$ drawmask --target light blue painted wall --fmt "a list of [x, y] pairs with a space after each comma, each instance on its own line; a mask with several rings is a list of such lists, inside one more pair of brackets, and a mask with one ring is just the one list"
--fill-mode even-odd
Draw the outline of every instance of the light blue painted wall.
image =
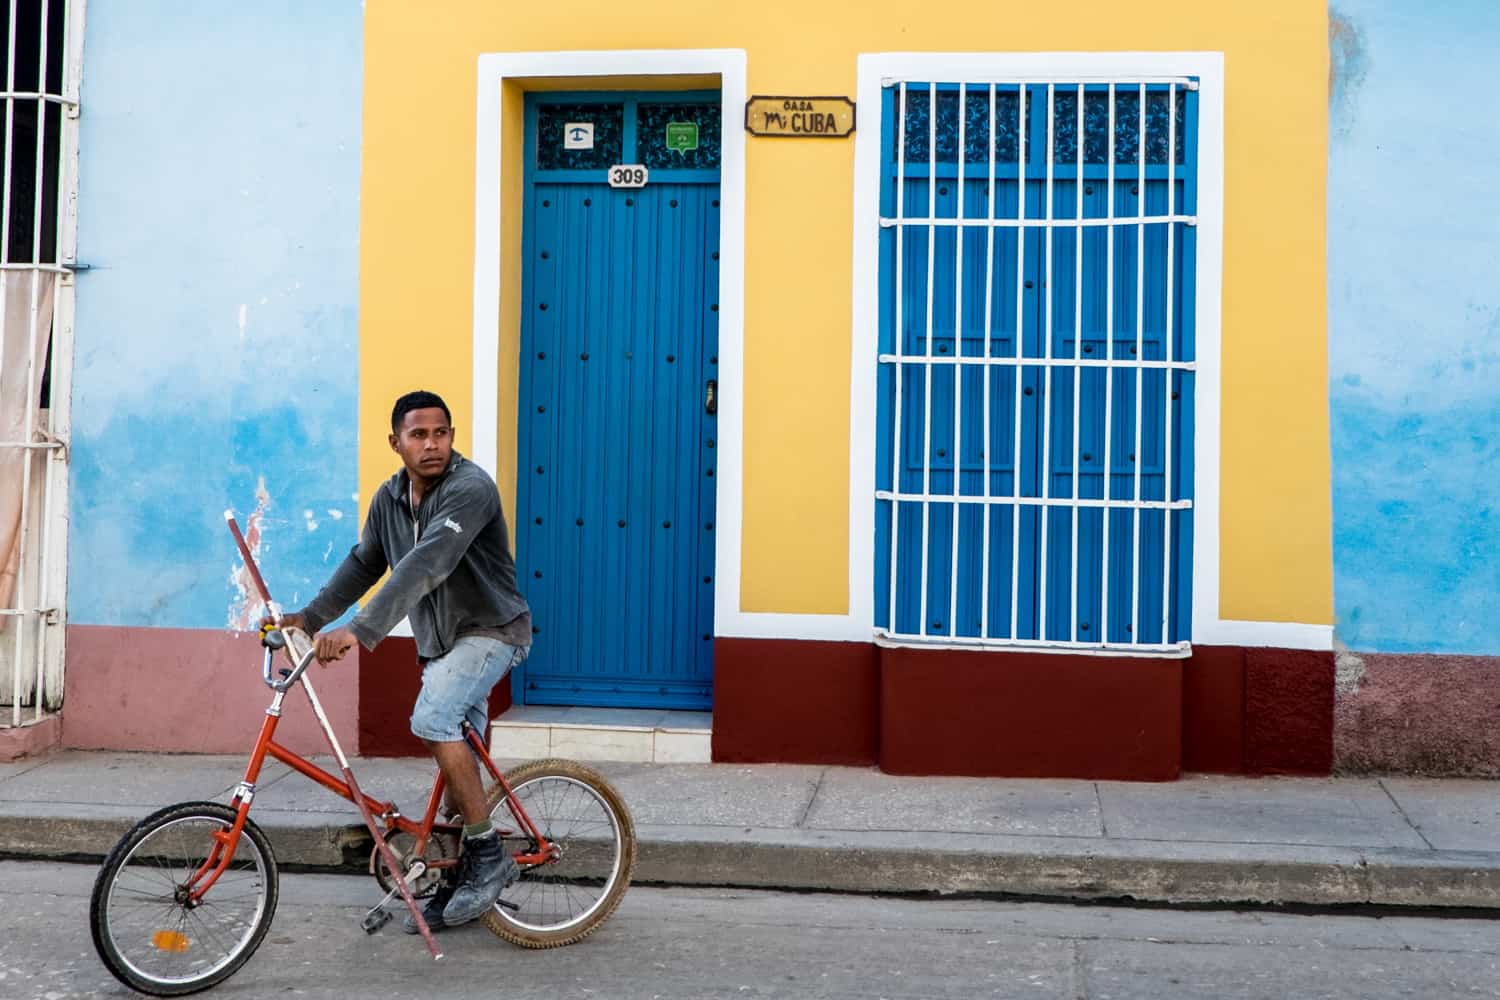
[[1500, 268], [1500, 147], [1493, 65], [1500, 42], [1500, 4], [1487, 0], [1419, 4], [1404, 0], [1341, 0], [1332, 7], [1335, 84], [1331, 100], [1328, 236], [1335, 600], [1338, 638], [1355, 650], [1500, 654]]
[[269, 496], [261, 561], [274, 595], [287, 605], [306, 600], [353, 542], [360, 518], [356, 512], [358, 223], [363, 41], [362, 4], [355, 0], [172, 3], [165, 0], [133, 0], [89, 5], [82, 94], [79, 259], [92, 268], [79, 276], [73, 414], [69, 603], [72, 623], [225, 628], [238, 594], [230, 579], [236, 556], [221, 513], [232, 505], [244, 517], [256, 508], [260, 480]]

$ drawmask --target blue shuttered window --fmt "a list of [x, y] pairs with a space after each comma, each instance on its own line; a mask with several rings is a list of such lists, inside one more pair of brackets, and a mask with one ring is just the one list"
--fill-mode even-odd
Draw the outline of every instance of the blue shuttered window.
[[1196, 165], [1196, 86], [1182, 79], [1101, 83], [894, 83], [883, 90], [875, 597], [876, 628], [895, 641], [1143, 650], [1174, 648], [1188, 641], [1191, 621]]

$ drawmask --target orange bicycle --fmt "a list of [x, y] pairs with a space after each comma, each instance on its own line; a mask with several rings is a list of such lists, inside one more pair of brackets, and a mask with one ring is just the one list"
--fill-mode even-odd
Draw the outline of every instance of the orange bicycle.
[[[114, 976], [134, 990], [158, 996], [179, 996], [210, 988], [231, 976], [248, 961], [268, 933], [278, 900], [278, 867], [269, 839], [248, 816], [263, 763], [269, 756], [356, 804], [375, 842], [369, 866], [386, 895], [363, 916], [362, 929], [373, 934], [391, 919], [387, 905], [400, 896], [434, 959], [443, 957], [415, 900], [431, 895], [457, 865], [462, 823], [438, 820], [446, 782], [439, 771], [420, 821], [408, 819], [393, 802], [374, 799], [361, 790], [305, 671], [314, 659], [310, 639], [298, 629], [280, 629], [280, 616], [231, 512], [225, 512], [229, 527], [274, 624], [262, 630], [263, 678], [274, 694], [243, 777], [227, 805], [204, 801], [180, 803], [154, 812], [129, 831], [108, 854], [93, 887], [90, 912], [93, 941], [101, 960]], [[492, 821], [523, 871], [520, 879], [480, 921], [496, 936], [526, 948], [553, 948], [577, 942], [596, 930], [619, 906], [630, 880], [637, 850], [633, 821], [618, 793], [595, 770], [573, 761], [552, 759], [529, 762], [502, 773], [490, 757], [480, 735], [465, 723], [464, 735], [492, 780], [487, 799]], [[274, 735], [288, 691], [300, 685], [338, 763], [341, 778], [275, 742]], [[276, 652], [284, 651], [291, 665], [272, 677]]]

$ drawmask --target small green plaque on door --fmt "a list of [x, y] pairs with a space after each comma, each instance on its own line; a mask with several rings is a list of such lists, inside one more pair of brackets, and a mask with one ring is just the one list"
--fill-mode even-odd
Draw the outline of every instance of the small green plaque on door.
[[668, 150], [684, 154], [699, 148], [699, 125], [694, 122], [669, 122], [666, 127], [666, 143]]

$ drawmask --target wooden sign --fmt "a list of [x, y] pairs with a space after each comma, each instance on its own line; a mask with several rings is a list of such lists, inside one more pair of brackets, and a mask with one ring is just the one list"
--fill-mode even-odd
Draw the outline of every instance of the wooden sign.
[[855, 130], [855, 104], [846, 97], [807, 97], [753, 96], [746, 104], [746, 129], [750, 134], [759, 136], [841, 138], [849, 136]]

